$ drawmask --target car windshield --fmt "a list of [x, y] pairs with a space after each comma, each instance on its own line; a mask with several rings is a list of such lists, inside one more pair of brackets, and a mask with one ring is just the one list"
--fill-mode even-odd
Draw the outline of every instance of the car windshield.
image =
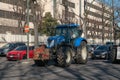
[[107, 46], [99, 46], [95, 49], [98, 50], [107, 50]]
[[30, 46], [29, 49], [30, 50], [34, 50], [34, 46]]
[[1, 47], [3, 48], [7, 48], [11, 46], [11, 44], [7, 43], [9, 44], [5, 44], [4, 46]]
[[[18, 47], [14, 50], [19, 50], [17, 51], [23, 50], [27, 50], [27, 46], [20, 46]], [[33, 50], [34, 48], [34, 46], [30, 46], [29, 49], [29, 50]]]
[[116, 43], [113, 42], [106, 42], [106, 45], [112, 45]]
[[16, 50], [18, 51], [23, 50], [27, 50], [27, 47], [25, 46], [20, 46], [15, 49]]

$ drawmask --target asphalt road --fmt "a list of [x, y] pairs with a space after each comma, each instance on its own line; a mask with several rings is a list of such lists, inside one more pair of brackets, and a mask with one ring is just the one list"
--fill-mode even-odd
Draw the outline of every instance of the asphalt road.
[[84, 65], [80, 64], [75, 64], [73, 63], [70, 67], [64, 68], [59, 67], [55, 66], [53, 62], [51, 61], [50, 61], [48, 66], [43, 66], [45, 67], [40, 66], [36, 66], [32, 60], [26, 61], [27, 60], [21, 61], [7, 61], [5, 57], [0, 57], [0, 80], [120, 80], [120, 64], [111, 64], [109, 61], [105, 60], [89, 60], [87, 64]]

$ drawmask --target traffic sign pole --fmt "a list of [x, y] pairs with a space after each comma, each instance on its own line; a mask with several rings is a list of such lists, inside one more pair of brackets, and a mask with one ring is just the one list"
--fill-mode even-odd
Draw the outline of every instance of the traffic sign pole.
[[[29, 4], [30, 0], [27, 0], [27, 20], [26, 18], [27, 22], [26, 20], [27, 26], [29, 26]], [[26, 33], [27, 37], [27, 59], [29, 59], [29, 32]]]

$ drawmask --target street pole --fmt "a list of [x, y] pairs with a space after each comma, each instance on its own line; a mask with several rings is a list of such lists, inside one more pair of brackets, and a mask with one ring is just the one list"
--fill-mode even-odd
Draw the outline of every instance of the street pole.
[[105, 11], [104, 13], [105, 9], [105, 0], [102, 0], [102, 44], [104, 44], [104, 38], [105, 40], [104, 34], [105, 36], [104, 32], [105, 22], [104, 23], [105, 19], [104, 21], [104, 15]]
[[68, 2], [69, 1], [65, 0], [64, 6], [65, 10], [65, 22], [67, 25], [68, 21]]
[[112, 1], [112, 15], [111, 28], [111, 42], [113, 38], [112, 37], [113, 30], [114, 24], [114, 9], [113, 4], [114, 4], [113, 0]]
[[[79, 6], [79, 17], [80, 15], [79, 19], [79, 23], [81, 26], [82, 22], [81, 21], [81, 9], [82, 11], [81, 6], [81, 0], [79, 0], [80, 5]], [[81, 29], [83, 28], [80, 26], [80, 30]]]
[[[26, 21], [28, 27], [29, 25], [29, 1], [31, 0], [27, 0], [27, 12]], [[27, 59], [29, 59], [29, 32], [26, 33], [27, 37]]]
[[84, 0], [84, 6], [85, 16], [85, 20], [83, 21], [85, 21], [83, 29], [84, 33], [84, 36], [87, 40], [87, 33], [86, 29], [87, 25], [87, 21], [88, 11], [87, 13], [88, 7], [86, 3], [87, 3], [87, 0]]
[[55, 17], [56, 13], [55, 15], [56, 11], [56, 0], [53, 0], [53, 15], [54, 19]]
[[105, 7], [103, 3], [102, 4], [102, 44], [104, 44], [104, 9]]

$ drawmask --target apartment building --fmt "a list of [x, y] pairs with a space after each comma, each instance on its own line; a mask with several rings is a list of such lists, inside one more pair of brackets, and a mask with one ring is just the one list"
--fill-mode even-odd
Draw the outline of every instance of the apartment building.
[[[104, 43], [109, 40], [113, 38], [113, 33], [112, 35], [113, 29], [114, 28], [110, 25], [111, 23], [111, 12], [112, 10], [107, 6], [97, 1], [91, 0], [35, 0], [39, 3], [38, 4], [42, 5], [43, 13], [43, 17], [46, 12], [51, 12], [52, 16], [58, 20], [58, 22], [62, 24], [67, 22], [68, 23], [75, 23], [80, 24], [80, 29], [83, 29], [84, 33], [82, 36], [87, 38], [88, 42], [91, 43]], [[0, 33], [4, 33], [19, 34], [24, 34], [23, 29], [25, 22], [26, 19], [25, 12], [24, 8], [26, 3], [24, 2], [27, 0], [0, 0]], [[32, 22], [33, 17], [30, 17], [30, 23], [29, 23], [31, 28], [34, 28], [34, 26]], [[68, 2], [65, 2], [66, 1]]]
[[88, 37], [92, 42], [93, 43], [104, 43], [108, 41], [113, 41], [113, 37], [114, 37], [112, 21], [113, 17], [111, 16], [113, 16], [111, 7], [108, 6], [102, 3], [98, 2], [97, 1], [92, 3], [92, 5], [89, 1], [85, 1], [86, 5], [85, 12], [87, 15], [86, 17], [85, 15], [85, 19], [87, 22], [86, 31], [87, 35], [87, 39]]
[[[24, 34], [24, 30], [23, 32], [24, 28], [23, 30], [24, 26], [26, 17], [25, 14], [23, 7], [24, 7], [25, 3], [23, 0], [0, 0], [0, 34], [4, 34], [8, 33], [13, 34]], [[33, 25], [30, 21], [30, 25], [33, 29]]]

